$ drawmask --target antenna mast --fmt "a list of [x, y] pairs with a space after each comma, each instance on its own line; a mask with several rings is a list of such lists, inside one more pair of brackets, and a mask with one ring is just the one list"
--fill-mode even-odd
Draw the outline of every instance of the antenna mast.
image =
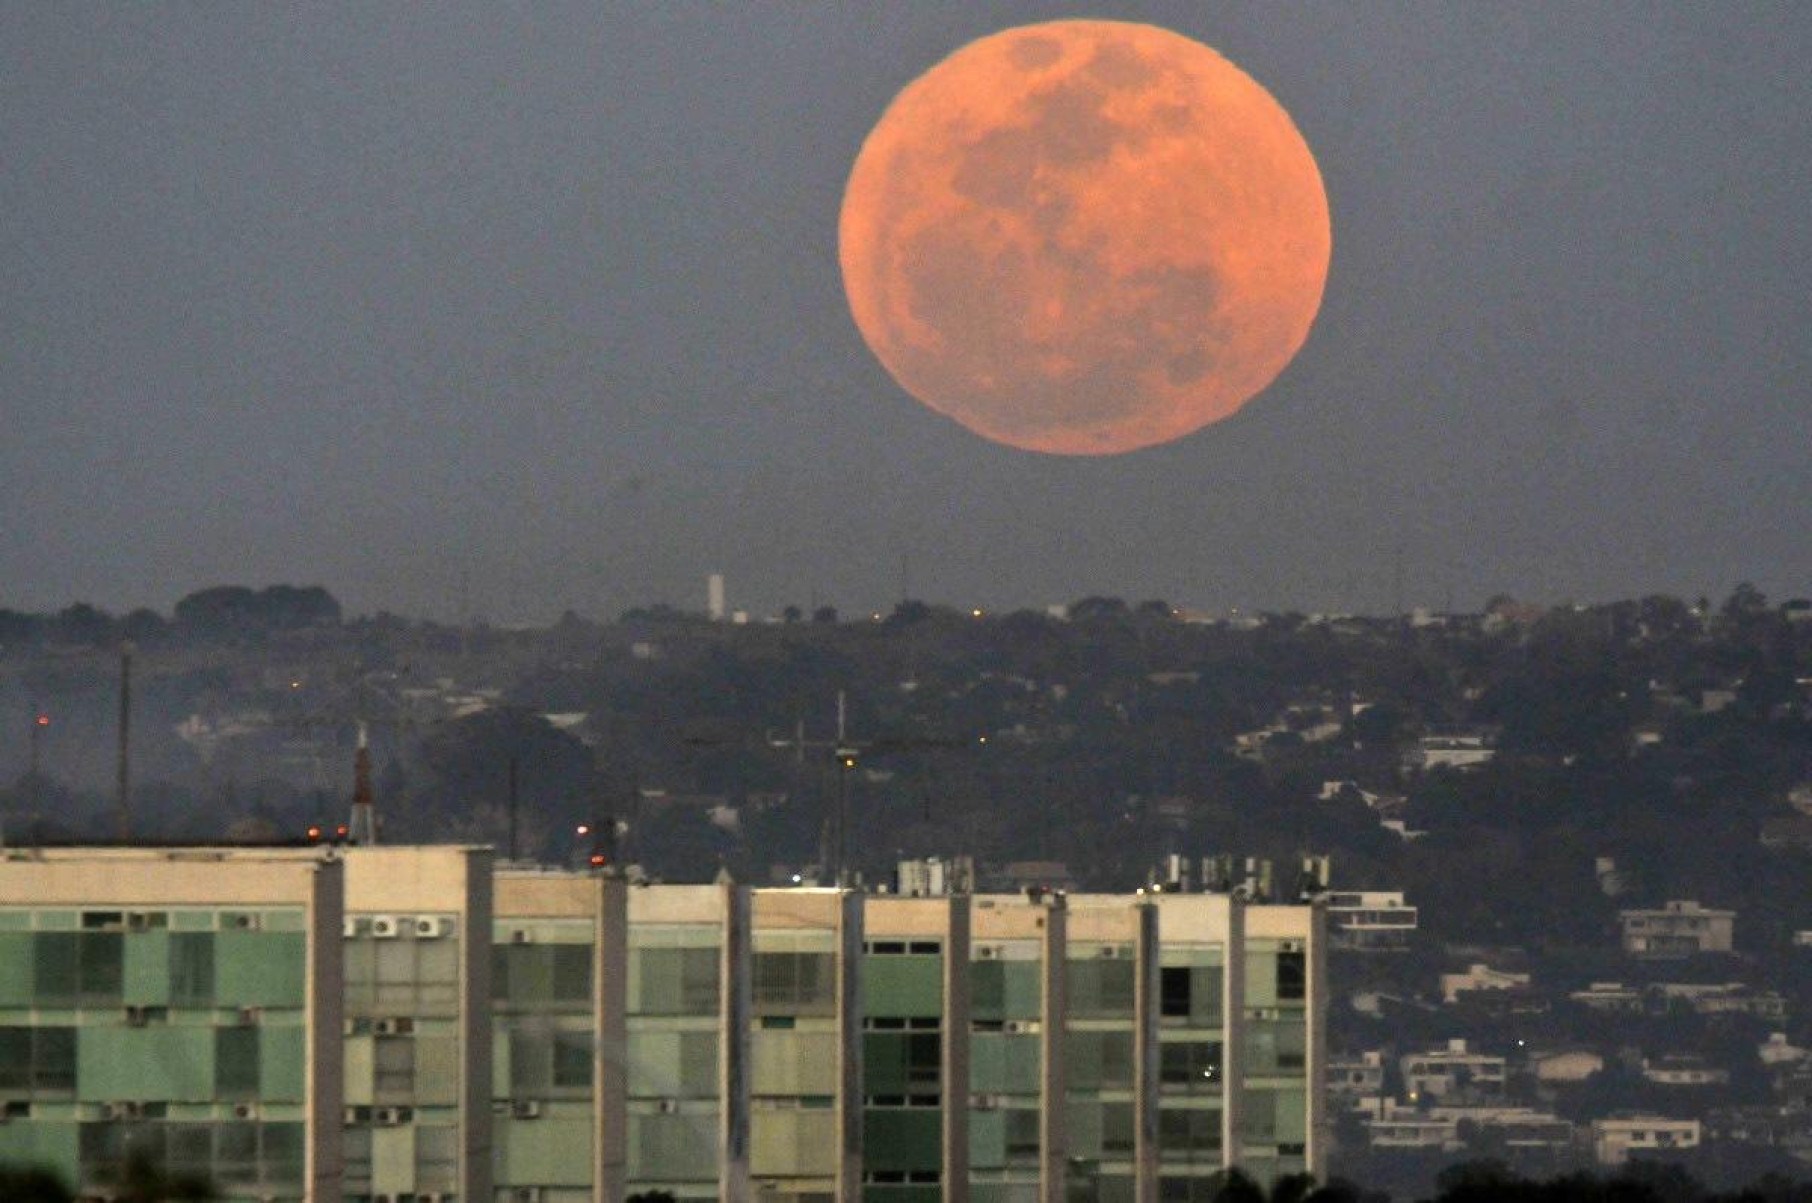
[[378, 844], [375, 804], [367, 724], [361, 719], [358, 723], [358, 741], [355, 759], [355, 780], [348, 836], [349, 843], [356, 846], [369, 846]]

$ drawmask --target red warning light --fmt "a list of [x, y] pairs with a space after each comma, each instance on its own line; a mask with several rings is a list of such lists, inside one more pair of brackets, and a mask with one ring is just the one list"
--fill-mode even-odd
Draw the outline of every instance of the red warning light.
[[601, 854], [592, 854], [589, 859], [590, 864], [594, 867], [600, 867], [606, 864], [606, 857]]
[[312, 841], [319, 840], [322, 834], [322, 829], [318, 826], [310, 826], [307, 830], [307, 838]]
[[345, 838], [349, 833], [348, 825], [342, 824], [336, 827], [336, 836], [340, 838]]
[[50, 726], [50, 717], [46, 714], [40, 714], [36, 716], [35, 725], [41, 728]]

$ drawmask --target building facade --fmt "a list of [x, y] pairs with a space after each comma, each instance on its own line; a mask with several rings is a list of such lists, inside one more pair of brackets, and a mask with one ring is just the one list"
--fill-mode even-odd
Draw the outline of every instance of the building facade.
[[1210, 1199], [1218, 1171], [1237, 1164], [1261, 1180], [1321, 1168], [1324, 984], [1321, 907], [1252, 904], [1225, 893], [873, 895], [833, 889], [629, 884], [612, 875], [492, 866], [488, 849], [438, 846], [271, 850], [66, 850], [0, 858], [0, 1052], [0, 1160], [43, 1163], [98, 1194], [129, 1150], [149, 1152], [163, 1169], [207, 1174], [230, 1200], [346, 1199], [352, 1203], [580, 1203], [648, 1192], [753, 1203], [1060, 1203], [1076, 1197], [1123, 1203]]
[[82, 1195], [106, 1195], [130, 1156], [164, 1174], [205, 1176], [226, 1201], [333, 1199], [341, 1194], [342, 863], [313, 858], [235, 850], [9, 850], [0, 861], [0, 1163], [49, 1167]]

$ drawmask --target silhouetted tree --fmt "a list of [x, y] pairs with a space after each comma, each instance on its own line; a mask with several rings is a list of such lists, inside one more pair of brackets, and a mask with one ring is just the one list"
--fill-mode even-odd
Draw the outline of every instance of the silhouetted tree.
[[0, 1166], [0, 1198], [10, 1203], [72, 1203], [75, 1195], [54, 1172], [36, 1167], [14, 1167]]

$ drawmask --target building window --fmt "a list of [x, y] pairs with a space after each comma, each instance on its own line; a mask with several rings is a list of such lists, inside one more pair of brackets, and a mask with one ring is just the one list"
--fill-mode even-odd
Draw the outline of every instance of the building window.
[[1306, 966], [1305, 953], [1298, 951], [1283, 951], [1277, 955], [1277, 996], [1279, 1000], [1301, 1000], [1305, 998], [1306, 988]]

